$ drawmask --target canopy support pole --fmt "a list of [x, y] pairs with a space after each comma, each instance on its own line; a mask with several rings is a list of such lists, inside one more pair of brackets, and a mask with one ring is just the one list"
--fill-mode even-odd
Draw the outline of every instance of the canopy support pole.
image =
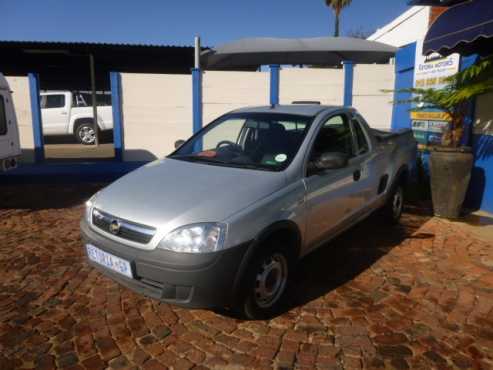
[[43, 162], [45, 158], [44, 151], [44, 143], [42, 123], [41, 109], [40, 104], [40, 90], [39, 75], [35, 73], [28, 73], [30, 96], [32, 119], [33, 130], [34, 148], [34, 159], [35, 163], [39, 163]]
[[192, 77], [193, 99], [193, 133], [198, 132], [202, 128], [203, 122], [203, 110], [202, 87], [202, 71], [200, 67], [200, 37], [196, 36], [195, 39], [195, 60], [194, 67], [192, 70]]
[[272, 106], [279, 105], [279, 100], [280, 80], [280, 66], [278, 65], [270, 65], [270, 105]]
[[98, 123], [97, 108], [96, 88], [95, 65], [94, 56], [92, 53], [89, 55], [90, 63], [90, 73], [91, 87], [92, 101], [93, 121], [93, 125], [95, 136], [95, 140], [94, 142], [95, 146], [99, 146], [99, 137], [98, 133], [99, 129]]
[[344, 98], [343, 102], [344, 106], [352, 106], [353, 100], [353, 90], [354, 68], [354, 63], [351, 61], [345, 61], [343, 62], [344, 74]]
[[124, 129], [123, 124], [122, 101], [121, 74], [117, 72], [110, 72], [110, 77], [111, 95], [112, 105], [113, 127], [113, 136], [115, 155], [115, 160], [120, 162], [123, 161], [124, 143]]

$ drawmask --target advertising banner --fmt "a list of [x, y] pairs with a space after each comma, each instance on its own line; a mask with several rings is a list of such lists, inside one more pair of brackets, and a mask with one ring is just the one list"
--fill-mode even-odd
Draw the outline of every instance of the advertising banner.
[[[447, 57], [442, 57], [437, 54], [426, 56], [422, 56], [423, 44], [423, 39], [417, 42], [414, 74], [413, 87], [426, 89], [430, 88], [435, 89], [443, 88], [446, 84], [446, 78], [458, 72], [460, 64], [460, 54], [453, 54]], [[411, 111], [411, 115], [412, 125], [415, 137], [421, 149], [425, 149], [431, 145], [435, 145], [440, 143], [443, 129], [446, 127], [450, 119], [447, 113], [433, 108], [428, 110], [419, 110]]]

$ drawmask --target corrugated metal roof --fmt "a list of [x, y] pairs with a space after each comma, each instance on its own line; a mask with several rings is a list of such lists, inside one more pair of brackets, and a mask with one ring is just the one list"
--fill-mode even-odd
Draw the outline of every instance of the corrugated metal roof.
[[87, 47], [132, 47], [155, 48], [192, 48], [192, 46], [186, 45], [153, 44], [139, 43], [117, 43], [99, 42], [71, 41], [48, 41], [26, 40], [0, 40], [0, 44], [9, 45], [24, 45], [28, 46], [32, 45], [49, 46], [64, 46]]
[[44, 89], [66, 89], [68, 85], [78, 89], [87, 88], [87, 81], [89, 81], [89, 55], [93, 55], [96, 65], [96, 77], [98, 86], [106, 86], [109, 82], [108, 73], [112, 71], [136, 73], [173, 73], [188, 74], [194, 64], [194, 48], [189, 46], [119, 43], [95, 42], [36, 41], [20, 40], [0, 40], [0, 71], [7, 75], [23, 75], [33, 72], [39, 73]]

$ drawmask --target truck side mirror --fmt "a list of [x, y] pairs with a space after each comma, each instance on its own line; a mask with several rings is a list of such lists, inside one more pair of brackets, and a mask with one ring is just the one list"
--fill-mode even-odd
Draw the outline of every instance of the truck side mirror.
[[313, 162], [315, 168], [320, 171], [330, 169], [338, 169], [346, 167], [348, 164], [349, 158], [346, 154], [338, 152], [326, 152], [321, 154], [318, 158], [316, 158]]
[[177, 149], [182, 146], [185, 142], [185, 140], [180, 139], [176, 141], [175, 141], [174, 145], [175, 149]]

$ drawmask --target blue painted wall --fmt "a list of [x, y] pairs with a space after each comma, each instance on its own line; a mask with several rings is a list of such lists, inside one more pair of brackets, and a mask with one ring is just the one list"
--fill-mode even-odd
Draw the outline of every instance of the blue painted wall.
[[[395, 79], [395, 90], [399, 90], [401, 89], [413, 87], [414, 69], [416, 50], [416, 42], [400, 49], [396, 54], [395, 67], [396, 78]], [[410, 104], [396, 104], [393, 106], [392, 119], [392, 130], [397, 130], [403, 128], [411, 128], [412, 124], [409, 111], [411, 107]], [[394, 96], [394, 101], [405, 100], [411, 98], [411, 94], [407, 93], [396, 93]]]
[[[474, 167], [471, 176], [471, 180], [467, 196], [466, 197], [465, 206], [470, 209], [481, 209], [489, 212], [493, 212], [493, 136], [472, 134], [472, 125], [474, 114], [474, 106], [472, 103], [470, 113], [470, 117], [466, 124], [465, 140], [472, 146], [475, 158]], [[395, 90], [412, 87], [413, 83], [414, 68], [416, 48], [416, 44], [411, 44], [400, 49], [396, 55], [396, 73]], [[409, 110], [411, 108], [410, 104], [399, 104], [393, 106], [392, 123], [392, 129], [395, 130], [402, 128], [411, 128], [412, 126]], [[461, 58], [461, 69], [466, 68], [476, 61], [477, 56], [470, 56]], [[396, 93], [394, 97], [394, 101], [410, 99], [411, 94], [407, 93]], [[428, 153], [420, 153], [425, 172], [428, 173]]]

